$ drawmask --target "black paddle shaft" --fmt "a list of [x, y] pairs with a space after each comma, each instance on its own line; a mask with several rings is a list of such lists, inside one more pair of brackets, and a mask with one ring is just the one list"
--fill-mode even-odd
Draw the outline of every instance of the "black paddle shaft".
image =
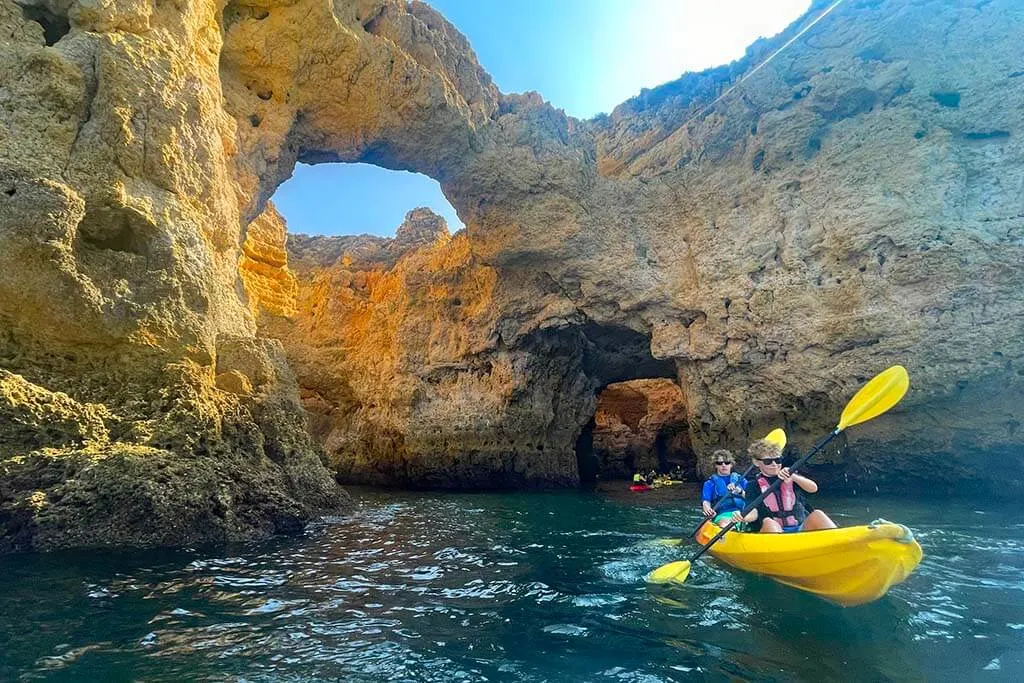
[[[789, 468], [791, 474], [795, 474], [808, 460], [819, 452], [842, 431], [838, 427], [827, 436], [816, 444], [812, 449]], [[776, 481], [759, 496], [747, 504], [741, 512], [741, 516], [745, 516], [762, 502], [764, 498], [778, 490], [782, 483], [782, 479]], [[732, 521], [690, 558], [690, 562], [695, 561], [730, 530], [735, 526], [736, 522]]]

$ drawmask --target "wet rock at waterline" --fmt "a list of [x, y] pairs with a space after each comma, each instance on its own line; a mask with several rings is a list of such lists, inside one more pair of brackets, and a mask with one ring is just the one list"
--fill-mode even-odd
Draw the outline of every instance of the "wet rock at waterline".
[[[892, 362], [908, 366], [914, 387], [897, 411], [852, 433], [849, 447], [829, 461], [837, 481], [894, 485], [905, 479], [955, 487], [966, 478], [995, 493], [1020, 485], [1022, 425], [1022, 124], [1024, 89], [1016, 48], [1024, 17], [1011, 0], [972, 4], [929, 2], [843, 3], [750, 78], [742, 77], [817, 17], [823, 2], [776, 39], [757, 42], [739, 62], [655, 88], [590, 122], [572, 119], [534, 95], [499, 94], [456, 29], [426, 5], [388, 0], [153, 3], [0, 2], [0, 78], [7, 96], [0, 117], [0, 362], [4, 375], [0, 520], [4, 548], [185, 541], [266, 534], [345, 503], [309, 440], [300, 398], [327, 460], [343, 479], [418, 486], [537, 486], [578, 482], [577, 444], [606, 385], [635, 379], [672, 378], [686, 397], [688, 438], [699, 455], [785, 424], [801, 446], [828, 429], [859, 384]], [[332, 246], [292, 251], [293, 270], [267, 200], [297, 162], [370, 162], [437, 178], [468, 229], [455, 235], [416, 229], [391, 251], [367, 241], [331, 259]], [[198, 519], [188, 533], [128, 515], [117, 538], [65, 511], [101, 508], [110, 499], [163, 519]], [[977, 468], [977, 453], [1001, 455], [999, 470]], [[160, 470], [171, 470], [174, 483], [145, 494]], [[88, 485], [90, 478], [139, 486], [139, 491]]]

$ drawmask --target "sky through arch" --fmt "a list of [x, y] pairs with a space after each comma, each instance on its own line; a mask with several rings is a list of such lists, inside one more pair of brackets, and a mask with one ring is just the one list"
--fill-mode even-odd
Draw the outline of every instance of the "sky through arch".
[[272, 199], [278, 210], [286, 219], [289, 232], [326, 235], [367, 234], [393, 236], [409, 210], [426, 206], [446, 219], [451, 234], [464, 227], [453, 208], [443, 194], [437, 181], [418, 173], [391, 170], [365, 163], [331, 163], [317, 165], [297, 164], [292, 176], [278, 188]]
[[[502, 92], [537, 91], [555, 106], [578, 118], [589, 118], [611, 109], [645, 89], [676, 79], [685, 72], [702, 70], [738, 59], [756, 38], [776, 35], [808, 9], [811, 0], [518, 0], [514, 3], [495, 0], [433, 0], [429, 3], [447, 17], [469, 40], [480, 62]], [[388, 170], [365, 164], [324, 164], [316, 166], [298, 165], [292, 177], [278, 188], [273, 199], [292, 232], [332, 235], [365, 233], [392, 236], [410, 209], [425, 205], [447, 219], [451, 233], [463, 227], [436, 181], [420, 174]]]

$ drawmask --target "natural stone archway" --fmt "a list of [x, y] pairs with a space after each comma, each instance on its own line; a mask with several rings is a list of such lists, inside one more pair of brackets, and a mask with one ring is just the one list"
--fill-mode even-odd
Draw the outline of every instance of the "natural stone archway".
[[255, 217], [297, 162], [367, 162], [386, 168], [420, 172], [443, 183], [470, 150], [475, 131], [489, 123], [497, 112], [500, 94], [477, 63], [464, 37], [428, 5], [387, 0], [358, 0], [334, 3], [317, 0], [243, 0], [229, 3], [224, 10], [224, 41], [220, 56], [220, 74], [227, 112], [238, 122], [237, 179], [246, 192], [248, 217]]
[[[1016, 442], [1007, 426], [1019, 422], [1016, 375], [1019, 305], [1012, 294], [1020, 279], [1019, 197], [995, 189], [995, 178], [1018, 178], [1017, 120], [986, 93], [1018, 89], [1006, 41], [1022, 18], [1012, 6], [996, 2], [977, 8], [954, 8], [938, 3], [844, 4], [741, 86], [738, 95], [709, 103], [809, 21], [820, 6], [780, 37], [756, 45], [744, 61], [654, 89], [593, 123], [571, 120], [533, 96], [496, 96], [484, 79], [441, 79], [462, 94], [423, 112], [397, 139], [392, 128], [331, 152], [323, 139], [347, 139], [336, 127], [357, 117], [316, 118], [323, 131], [312, 132], [308, 115], [291, 132], [299, 154], [313, 139], [316, 158], [356, 158], [425, 172], [438, 179], [467, 224], [467, 234], [434, 254], [440, 269], [386, 279], [396, 300], [430, 302], [376, 313], [391, 321], [393, 358], [386, 373], [360, 343], [342, 345], [353, 367], [373, 367], [353, 380], [384, 389], [376, 406], [361, 410], [353, 448], [376, 456], [373, 480], [403, 483], [462, 471], [456, 480], [471, 485], [479, 462], [502, 461], [503, 481], [571, 481], [563, 465], [533, 469], [525, 462], [572, 461], [567, 435], [587, 424], [575, 407], [590, 389], [586, 381], [551, 383], [553, 357], [565, 378], [577, 376], [568, 346], [560, 356], [538, 340], [569, 339], [584, 325], [616, 327], [650, 338], [653, 356], [675, 364], [690, 405], [690, 430], [698, 449], [734, 444], [780, 423], [788, 424], [797, 444], [806, 445], [832, 422], [844, 402], [864, 379], [894, 361], [909, 366], [916, 391], [886, 420], [860, 428], [847, 456], [856, 463], [883, 447], [893, 457], [881, 460], [893, 481], [920, 473], [902, 454], [948, 451], [955, 432], [920, 428], [923, 413], [955, 415], [967, 407], [955, 384], [964, 373], [994, 416], [982, 440]], [[450, 30], [420, 4], [406, 14], [390, 5], [380, 22], [406, 68], [437, 66], [423, 45]], [[941, 82], [965, 67], [972, 73], [973, 105], [946, 106]], [[969, 46], [976, 39], [967, 25], [986, 26], [986, 49], [959, 51], [956, 69], [932, 60], [943, 40]], [[475, 305], [453, 316], [444, 301], [467, 301], [452, 291], [484, 280], [491, 283]], [[559, 428], [533, 406], [505, 421], [513, 398], [546, 405], [559, 394]], [[966, 358], [954, 349], [956, 338], [975, 339], [987, 353]], [[934, 272], [965, 272], [953, 289], [932, 287]], [[435, 124], [441, 147], [427, 150], [417, 130]], [[525, 457], [540, 435], [560, 453]], [[531, 435], [521, 443], [506, 434], [511, 425]], [[1010, 361], [1010, 375], [989, 357], [992, 352]], [[389, 447], [401, 454], [384, 466]]]
[[[513, 487], [574, 484], [579, 480], [574, 447], [581, 429], [593, 414], [597, 387], [635, 376], [674, 376], [674, 364], [652, 358], [647, 338], [628, 329], [590, 324], [576, 314], [557, 326], [534, 330], [511, 348], [486, 349], [477, 359], [470, 355], [457, 364], [446, 359], [466, 348], [469, 324], [490, 313], [501, 286], [492, 268], [473, 264], [465, 232], [449, 237], [442, 219], [423, 209], [411, 212], [393, 240], [367, 237], [301, 237], [289, 241], [290, 263], [299, 281], [298, 314], [291, 317], [265, 315], [260, 322], [265, 333], [282, 339], [301, 380], [313, 431], [341, 481], [423, 487]], [[416, 368], [416, 382], [404, 377], [404, 367]]]
[[644, 379], [610, 384], [599, 393], [595, 415], [595, 426], [591, 437], [592, 449], [596, 456], [598, 473], [601, 479], [628, 479], [633, 473], [654, 471], [666, 473], [678, 467], [691, 479], [696, 473], [696, 460], [689, 438], [687, 406], [684, 394], [673, 381], [665, 379], [658, 380]]
[[[611, 379], [586, 359], [602, 339], [642, 339], [651, 358], [670, 367], [686, 397], [695, 449], [735, 442], [784, 422], [799, 446], [826, 430], [859, 383], [890, 363], [905, 363], [914, 387], [897, 412], [857, 429], [835, 471], [858, 480], [915, 478], [939, 487], [969, 471], [976, 486], [1007, 494], [1024, 480], [1021, 351], [1023, 109], [1018, 45], [1024, 10], [1011, 0], [966, 4], [929, 0], [844, 3], [754, 74], [753, 68], [810, 22], [825, 4], [732, 64], [652, 89], [593, 122], [571, 119], [533, 95], [501, 95], [456, 29], [423, 3], [392, 0], [257, 0], [175, 3], [0, 0], [0, 75], [10, 106], [0, 112], [0, 477], [0, 548], [245, 538], [296, 527], [314, 514], [344, 505], [303, 431], [298, 396], [325, 402], [340, 472], [394, 483], [480, 485], [572, 484], [578, 477], [573, 445], [593, 411], [596, 390]], [[439, 181], [468, 230], [369, 269], [353, 259], [286, 272], [284, 233], [273, 221], [266, 200], [298, 161], [359, 161], [424, 173]], [[1006, 454], [999, 471], [975, 469], [974, 453]]]

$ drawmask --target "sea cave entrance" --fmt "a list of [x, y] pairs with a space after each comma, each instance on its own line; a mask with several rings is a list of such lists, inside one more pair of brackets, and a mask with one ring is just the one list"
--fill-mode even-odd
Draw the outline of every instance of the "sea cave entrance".
[[634, 473], [655, 471], [664, 474], [679, 468], [688, 480], [696, 477], [696, 459], [690, 440], [685, 395], [676, 383], [667, 378], [633, 380], [609, 384], [598, 394], [595, 415], [581, 432], [576, 448], [581, 482], [591, 483], [599, 479], [629, 479]]
[[629, 479], [637, 471], [667, 473], [678, 467], [687, 479], [696, 477], [696, 458], [691, 445], [685, 394], [675, 381], [676, 369], [673, 362], [655, 359], [651, 354], [649, 337], [630, 329], [591, 323], [580, 328], [580, 337], [583, 341], [583, 370], [588, 376], [597, 380], [596, 401], [593, 415], [580, 431], [575, 447], [579, 476], [582, 484], [591, 484], [599, 480]]

